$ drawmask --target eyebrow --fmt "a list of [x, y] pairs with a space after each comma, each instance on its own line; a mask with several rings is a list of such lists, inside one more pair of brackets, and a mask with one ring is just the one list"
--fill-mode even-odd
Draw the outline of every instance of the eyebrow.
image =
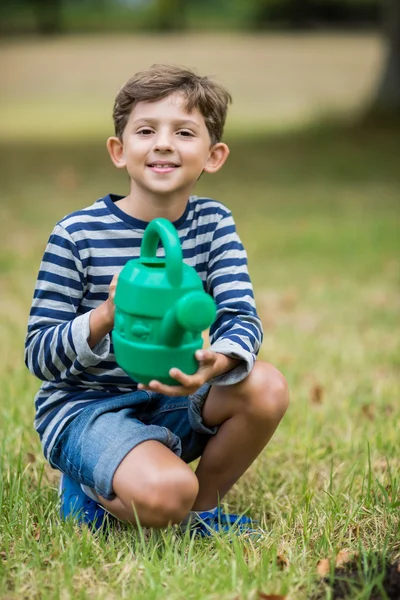
[[[183, 120], [176, 120], [172, 121], [172, 125], [183, 127], [187, 126], [194, 127], [198, 128], [199, 127], [198, 123], [190, 119], [185, 119]], [[147, 124], [157, 124], [158, 120], [157, 119], [147, 118], [140, 118], [135, 120], [132, 124], [136, 125], [140, 123]]]

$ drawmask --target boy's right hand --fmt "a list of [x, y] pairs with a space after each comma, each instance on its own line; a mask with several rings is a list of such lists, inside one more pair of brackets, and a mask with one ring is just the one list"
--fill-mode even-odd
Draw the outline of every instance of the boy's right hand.
[[88, 340], [89, 347], [92, 348], [112, 330], [114, 325], [115, 305], [114, 301], [115, 297], [115, 293], [119, 275], [119, 272], [113, 276], [109, 286], [109, 294], [107, 300], [91, 311], [89, 324], [90, 328], [90, 334]]
[[111, 324], [111, 329], [114, 325], [115, 305], [115, 294], [118, 280], [119, 276], [119, 272], [113, 276], [113, 277], [110, 283], [109, 288], [109, 294], [107, 299], [105, 303], [106, 305], [106, 309], [109, 320]]

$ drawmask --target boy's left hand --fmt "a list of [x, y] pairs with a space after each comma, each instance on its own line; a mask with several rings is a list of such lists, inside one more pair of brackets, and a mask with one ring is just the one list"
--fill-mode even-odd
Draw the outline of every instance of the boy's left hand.
[[171, 397], [182, 396], [187, 396], [192, 394], [205, 383], [217, 376], [232, 369], [239, 361], [228, 357], [222, 354], [209, 350], [198, 350], [195, 355], [196, 358], [199, 362], [199, 367], [196, 373], [192, 375], [188, 375], [176, 368], [171, 369], [169, 373], [171, 377], [177, 380], [181, 385], [172, 386], [164, 384], [156, 380], [150, 381], [148, 385], [138, 383], [138, 389], [143, 390], [157, 392]]

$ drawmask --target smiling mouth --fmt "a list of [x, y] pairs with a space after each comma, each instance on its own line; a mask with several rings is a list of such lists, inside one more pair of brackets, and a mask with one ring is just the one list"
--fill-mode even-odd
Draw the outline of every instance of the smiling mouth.
[[160, 163], [154, 162], [156, 163], [151, 163], [147, 166], [150, 168], [161, 169], [174, 169], [179, 167], [180, 166], [173, 163]]

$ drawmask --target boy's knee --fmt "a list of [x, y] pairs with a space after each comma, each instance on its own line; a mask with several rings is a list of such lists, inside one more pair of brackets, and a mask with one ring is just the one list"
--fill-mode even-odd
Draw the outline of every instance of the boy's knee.
[[188, 467], [149, 473], [145, 481], [142, 481], [140, 487], [130, 490], [126, 489], [125, 502], [130, 505], [130, 509], [134, 508], [141, 521], [141, 515], [150, 515], [153, 526], [160, 527], [181, 522], [190, 511], [198, 494], [199, 486], [196, 474]]
[[287, 410], [289, 402], [289, 394], [287, 381], [281, 372], [272, 365], [258, 360], [246, 381], [246, 405], [256, 418], [268, 420], [281, 420]]

